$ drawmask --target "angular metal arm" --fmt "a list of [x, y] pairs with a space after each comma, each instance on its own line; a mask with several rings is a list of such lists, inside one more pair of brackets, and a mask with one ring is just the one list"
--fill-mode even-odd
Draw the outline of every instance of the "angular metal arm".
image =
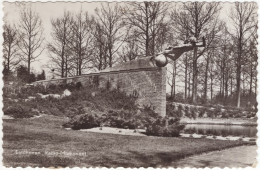
[[172, 59], [170, 60], [175, 60], [179, 58], [184, 52], [187, 52], [192, 50], [196, 47], [205, 47], [206, 45], [205, 39], [206, 38], [202, 37], [202, 42], [197, 42], [195, 38], [192, 39], [192, 38], [187, 42], [185, 42], [185, 44], [179, 46], [169, 47], [167, 48], [163, 51], [159, 53], [155, 56], [151, 58], [151, 62], [155, 65], [159, 67], [163, 67], [167, 65], [168, 61], [167, 57], [168, 58]]
[[205, 39], [203, 36], [202, 41], [203, 42], [196, 42], [192, 41], [188, 44], [184, 44], [179, 46], [171, 47], [169, 47], [159, 54], [162, 54], [171, 59], [174, 60], [178, 59], [184, 52], [187, 52], [192, 50], [196, 47], [205, 47], [206, 45]]

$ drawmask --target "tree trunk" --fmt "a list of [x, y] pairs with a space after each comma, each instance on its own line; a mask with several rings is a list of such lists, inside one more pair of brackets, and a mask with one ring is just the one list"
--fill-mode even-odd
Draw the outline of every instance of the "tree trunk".
[[68, 77], [68, 56], [66, 54], [65, 59], [65, 77]]
[[225, 99], [227, 99], [228, 95], [228, 84], [229, 80], [228, 82], [229, 78], [228, 80], [228, 75], [226, 75], [225, 86]]
[[243, 91], [242, 96], [245, 96], [246, 91], [245, 84], [245, 73], [242, 73], [242, 78], [243, 76], [242, 81], [242, 86], [243, 88], [242, 93]]
[[208, 56], [206, 60], [205, 76], [204, 85], [204, 101], [206, 104], [207, 100], [207, 90], [208, 86], [207, 88], [208, 78], [208, 73], [209, 61], [209, 57], [211, 56]]
[[31, 62], [30, 59], [30, 55], [28, 58], [28, 74], [30, 74], [30, 66]]
[[176, 59], [174, 62], [174, 70], [173, 68], [174, 74], [174, 92], [173, 97], [175, 101], [176, 89]]
[[[252, 94], [252, 90], [253, 78], [253, 62], [251, 59], [250, 66], [250, 85], [249, 92], [250, 98]], [[251, 57], [252, 59], [252, 56]]]
[[240, 92], [241, 88], [240, 86], [241, 86], [240, 82], [241, 84], [241, 66], [238, 66], [237, 69], [237, 75], [236, 79], [237, 83], [237, 90], [236, 88], [237, 92], [236, 90], [237, 96], [237, 107], [240, 107], [240, 102], [241, 90]]
[[210, 86], [211, 92], [210, 90], [211, 94], [211, 102], [213, 98], [213, 77], [211, 77], [211, 82]]
[[[222, 92], [221, 97], [224, 98], [225, 86], [225, 60], [223, 60], [222, 67]], [[222, 100], [223, 102], [225, 101], [223, 100]]]
[[187, 82], [188, 84], [187, 80], [188, 74], [187, 76], [188, 72], [188, 58], [186, 54], [185, 59], [185, 101], [187, 98]]
[[112, 47], [110, 47], [109, 50], [109, 67], [112, 67]]
[[230, 89], [230, 93], [232, 96], [233, 88], [233, 78], [231, 76]]
[[191, 94], [191, 73], [189, 71], [189, 75], [188, 73], [189, 76], [188, 81], [188, 96], [190, 99], [191, 95], [190, 92]]
[[239, 52], [238, 51], [237, 66], [237, 71], [236, 69], [237, 73], [236, 77], [237, 85], [237, 90], [236, 88], [237, 92], [236, 90], [237, 95], [236, 93], [237, 97], [237, 107], [240, 107], [240, 103], [241, 91], [241, 62], [242, 52], [241, 37], [239, 40], [238, 50]]
[[11, 50], [11, 46], [10, 41], [8, 47], [8, 51], [7, 64], [7, 71], [9, 75], [10, 69], [10, 64]]
[[220, 79], [219, 90], [219, 94], [221, 98], [222, 92], [222, 81]]
[[176, 88], [176, 61], [174, 61], [173, 67], [172, 80], [171, 93], [171, 97], [174, 101], [175, 100]]
[[81, 62], [83, 61], [80, 60], [78, 69], [79, 69], [78, 75], [81, 75], [82, 73], [82, 66]]
[[194, 48], [193, 59], [193, 77], [192, 92], [192, 103], [195, 104], [196, 104], [197, 96], [197, 78], [198, 74], [197, 67], [197, 47]]
[[61, 67], [61, 76], [63, 79], [64, 75], [64, 58], [62, 56]]
[[149, 6], [148, 2], [143, 2], [145, 3], [145, 7], [146, 21], [145, 35], [146, 37], [145, 36], [146, 40], [145, 44], [146, 48], [146, 56], [149, 56], [150, 55], [149, 48], [149, 25], [148, 16], [149, 18], [148, 11], [148, 6]]
[[99, 45], [99, 63], [98, 70], [101, 70], [103, 66], [102, 67], [103, 64], [102, 59], [103, 61], [102, 56], [102, 47], [103, 46]]

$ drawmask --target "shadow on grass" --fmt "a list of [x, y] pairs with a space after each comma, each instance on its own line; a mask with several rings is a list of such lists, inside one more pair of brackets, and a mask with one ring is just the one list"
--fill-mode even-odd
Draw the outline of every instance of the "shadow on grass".
[[[186, 153], [180, 152], [160, 152], [154, 153], [148, 154], [150, 153], [141, 153], [138, 151], [128, 151], [129, 155], [127, 160], [121, 161], [109, 159], [107, 158], [102, 164], [102, 166], [109, 167], [109, 168], [114, 167], [114, 168], [119, 167], [125, 167], [123, 168], [132, 167], [142, 167], [146, 168], [151, 167], [155, 168], [164, 167], [172, 167], [176, 168], [181, 167], [176, 162], [187, 157], [200, 154], [225, 149], [223, 148], [211, 148], [210, 150], [204, 151], [203, 149], [200, 151], [195, 152], [197, 153], [190, 152]], [[206, 167], [210, 165], [212, 161], [203, 161], [203, 160], [199, 163], [203, 164], [203, 167]], [[227, 149], [240, 146], [241, 146], [241, 144], [236, 145], [231, 146], [224, 148]], [[123, 155], [119, 154], [115, 157], [123, 157], [121, 156]], [[248, 144], [244, 144], [247, 145], [251, 145], [249, 142]], [[191, 167], [193, 167], [192, 165], [191, 163]], [[131, 160], [128, 159], [131, 158]]]
[[[49, 157], [45, 155], [30, 155], [26, 156], [18, 157], [13, 157], [5, 156], [3, 162], [4, 166], [8, 167], [22, 167], [24, 168], [29, 166], [34, 167], [73, 167], [77, 166], [77, 162], [74, 160], [70, 158], [63, 157], [59, 157], [53, 156], [54, 157]], [[9, 162], [12, 162], [12, 164], [9, 164]], [[17, 166], [15, 165], [16, 164], [17, 164]], [[14, 163], [15, 162], [15, 164]]]

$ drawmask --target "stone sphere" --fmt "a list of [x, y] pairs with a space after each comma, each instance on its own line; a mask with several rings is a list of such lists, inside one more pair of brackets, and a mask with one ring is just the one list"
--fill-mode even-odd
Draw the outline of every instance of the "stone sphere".
[[189, 39], [191, 43], [193, 43], [197, 42], [197, 39], [194, 37], [190, 37], [190, 39]]
[[159, 55], [154, 58], [156, 66], [159, 67], [163, 67], [167, 65], [168, 61], [166, 56], [162, 54]]

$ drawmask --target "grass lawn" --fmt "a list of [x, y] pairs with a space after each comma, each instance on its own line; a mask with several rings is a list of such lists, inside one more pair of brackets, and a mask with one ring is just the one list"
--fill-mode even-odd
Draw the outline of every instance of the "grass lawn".
[[[98, 166], [111, 167], [161, 167], [174, 166], [174, 162], [184, 157], [196, 154], [247, 144], [240, 141], [225, 141], [205, 139], [179, 138], [168, 137], [170, 138], [141, 136], [129, 136], [110, 134], [106, 134], [66, 130], [60, 126], [67, 121], [66, 118], [51, 116], [45, 116], [40, 118], [30, 119], [23, 119], [3, 120], [3, 162], [5, 166], [19, 167], [25, 167], [29, 166], [36, 167], [49, 167], [58, 166], [65, 167], [67, 166], [72, 167], [76, 166], [81, 167], [94, 167]], [[72, 156], [64, 154], [64, 150], [67, 153], [85, 153], [85, 155], [76, 155]], [[54, 155], [46, 154], [52, 152]], [[60, 153], [59, 156], [54, 154]]]

